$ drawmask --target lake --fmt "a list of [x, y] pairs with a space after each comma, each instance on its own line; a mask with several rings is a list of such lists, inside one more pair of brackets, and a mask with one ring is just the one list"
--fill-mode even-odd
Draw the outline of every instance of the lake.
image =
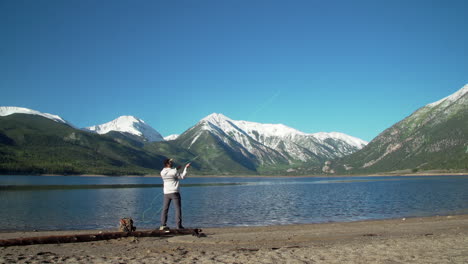
[[[468, 176], [408, 176], [403, 177], [352, 177], [332, 178], [282, 177], [212, 177], [188, 178], [182, 181], [181, 191], [183, 210], [183, 223], [185, 227], [255, 226], [333, 222], [460, 214], [468, 214]], [[1, 231], [26, 230], [117, 229], [120, 218], [127, 217], [133, 218], [138, 229], [147, 229], [159, 227], [159, 220], [162, 201], [162, 180], [157, 177], [90, 177], [68, 176], [0, 176]], [[173, 207], [171, 206], [168, 222], [169, 227], [174, 227]]]

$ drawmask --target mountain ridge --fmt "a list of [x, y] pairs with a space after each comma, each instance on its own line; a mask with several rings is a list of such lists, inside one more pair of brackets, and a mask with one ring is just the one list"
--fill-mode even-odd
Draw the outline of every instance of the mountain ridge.
[[[196, 174], [219, 175], [256, 175], [260, 174], [281, 175], [343, 174], [406, 173], [437, 170], [456, 172], [468, 172], [468, 84], [452, 94], [420, 108], [410, 115], [385, 130], [370, 142], [337, 132], [321, 132], [308, 134], [281, 124], [265, 124], [231, 119], [222, 114], [214, 113], [205, 117], [180, 135], [167, 138], [153, 141], [142, 138], [141, 127], [133, 127], [133, 123], [144, 124], [142, 120], [132, 116], [123, 116], [125, 129], [118, 130], [117, 122], [109, 129], [101, 129], [102, 135], [92, 131], [78, 129], [58, 116], [20, 107], [0, 107], [0, 173], [62, 173], [69, 174], [94, 173], [111, 175], [156, 173], [164, 157], [174, 157], [178, 163], [192, 162], [192, 172]], [[137, 132], [127, 130], [134, 128]]]
[[118, 175], [147, 174], [152, 172], [158, 168], [164, 157], [156, 153], [145, 152], [140, 146], [135, 146], [124, 138], [117, 140], [110, 136], [97, 134], [75, 128], [64, 123], [55, 121], [43, 116], [19, 113], [6, 116], [0, 116], [0, 174], [93, 174]]
[[26, 114], [37, 115], [42, 116], [51, 120], [73, 126], [72, 124], [60, 117], [60, 116], [47, 113], [43, 113], [38, 111], [22, 107], [10, 106], [0, 106], [0, 116], [6, 116], [11, 115], [17, 113]]
[[[67, 146], [70, 150], [63, 156], [73, 156], [69, 143], [88, 146], [88, 137], [82, 132], [105, 136], [102, 145], [116, 144], [122, 145], [123, 149], [112, 147], [118, 157], [122, 157], [128, 161], [111, 162], [112, 166], [132, 166], [132, 168], [141, 168], [137, 160], [129, 160], [128, 151], [137, 151], [139, 156], [147, 158], [147, 154], [159, 156], [177, 156], [184, 160], [193, 160], [194, 170], [202, 174], [218, 173], [225, 174], [253, 174], [276, 173], [297, 167], [304, 162], [308, 162], [318, 169], [325, 159], [335, 158], [335, 150], [324, 142], [338, 140], [328, 137], [329, 133], [322, 133], [324, 143], [310, 135], [280, 124], [266, 124], [244, 121], [233, 120], [221, 114], [212, 114], [201, 120], [181, 135], [171, 137], [169, 142], [165, 140], [158, 133], [158, 140], [152, 140], [142, 131], [141, 126], [147, 126], [144, 121], [132, 116], [122, 116], [103, 125], [80, 129], [70, 126], [74, 131], [65, 136], [55, 128], [50, 133], [43, 130], [37, 131], [37, 136], [21, 128], [25, 135], [18, 137], [18, 135], [11, 137], [9, 130], [0, 130], [0, 150], [7, 149], [19, 154], [21, 150], [12, 145], [20, 148], [28, 146], [14, 143], [24, 136], [34, 138], [47, 137], [46, 142], [54, 142], [60, 146]], [[42, 115], [33, 110], [20, 110], [26, 114], [14, 113], [19, 108], [13, 108], [3, 112], [15, 117], [11, 120], [17, 120], [24, 125], [22, 115], [31, 116], [35, 115], [60, 124], [65, 124], [58, 118], [53, 118], [49, 115]], [[66, 173], [86, 171], [82, 166], [88, 158], [82, 157], [83, 161], [71, 161]], [[40, 154], [36, 164], [49, 164], [44, 167], [51, 167], [47, 171], [57, 172], [57, 166], [52, 164], [44, 154]], [[12, 164], [7, 163], [8, 170], [19, 166], [16, 162], [26, 162], [19, 158], [12, 155]], [[311, 144], [315, 145], [314, 151], [300, 145], [307, 146]], [[291, 138], [298, 140], [298, 136], [302, 141], [290, 142]], [[154, 165], [145, 165], [149, 169], [153, 169]], [[116, 170], [112, 170], [109, 166], [110, 174], [114, 174]], [[192, 137], [188, 136], [190, 130], [194, 132]], [[110, 138], [115, 143], [106, 143]], [[76, 148], [77, 153], [84, 150]], [[53, 151], [50, 147], [43, 150]], [[94, 141], [100, 141], [95, 136]], [[328, 155], [322, 155], [325, 150]], [[96, 170], [90, 167], [90, 172]], [[247, 132], [238, 127], [243, 127]], [[7, 144], [2, 148], [2, 143]], [[149, 164], [146, 160], [143, 164]], [[142, 168], [136, 170], [147, 170]]]
[[413, 171], [437, 169], [443, 169], [468, 170], [468, 84], [454, 93], [442, 99], [424, 106], [418, 109], [410, 115], [382, 132], [363, 149], [340, 160], [333, 166], [336, 171], [346, 173], [367, 173], [401, 171]]
[[[368, 142], [340, 133], [326, 133], [308, 134], [281, 124], [266, 124], [235, 120], [218, 113], [213, 113], [204, 118], [177, 138], [175, 143], [195, 154], [202, 155], [209, 151], [204, 144], [208, 139], [211, 143], [209, 147], [213, 153], [217, 153], [216, 158], [240, 162], [242, 166], [258, 173], [268, 171], [272, 172], [276, 166], [277, 173], [286, 173], [288, 170], [298, 172], [299, 168], [304, 173], [321, 170], [323, 164], [328, 160], [344, 156], [361, 148]], [[307, 167], [302, 165], [308, 163]]]

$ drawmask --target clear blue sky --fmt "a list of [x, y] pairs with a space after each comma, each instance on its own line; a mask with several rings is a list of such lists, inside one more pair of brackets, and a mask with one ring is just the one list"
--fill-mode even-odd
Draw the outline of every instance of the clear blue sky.
[[144, 120], [165, 136], [183, 132], [204, 117], [214, 112], [221, 113], [233, 119], [267, 123], [281, 123], [308, 133], [337, 131], [368, 140], [421, 107], [455, 92], [468, 82], [468, 0], [419, 1], [415, 0], [322, 1], [192, 0], [157, 1], [33, 0], [0, 0], [0, 106], [19, 106], [59, 115], [80, 128], [110, 121], [121, 115], [134, 115]]

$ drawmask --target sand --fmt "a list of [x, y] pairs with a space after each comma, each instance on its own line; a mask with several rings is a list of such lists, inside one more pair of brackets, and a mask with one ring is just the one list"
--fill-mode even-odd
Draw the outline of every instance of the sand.
[[[468, 263], [468, 215], [442, 216], [435, 217], [353, 222], [259, 227], [206, 228], [202, 231], [207, 237], [179, 236], [161, 238], [157, 237], [141, 238], [126, 238], [93, 242], [5, 247], [0, 248], [0, 263], [388, 263]], [[0, 239], [50, 235], [61, 235], [73, 233], [90, 233], [98, 231], [61, 231], [59, 232], [13, 232], [0, 234]]]

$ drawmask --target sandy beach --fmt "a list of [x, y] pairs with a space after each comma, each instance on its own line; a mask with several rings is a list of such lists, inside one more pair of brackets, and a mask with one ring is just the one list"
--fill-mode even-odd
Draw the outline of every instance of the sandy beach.
[[[468, 263], [468, 215], [444, 216], [356, 222], [256, 227], [207, 228], [202, 231], [207, 236], [198, 238], [194, 236], [154, 237], [136, 238], [132, 237], [93, 242], [0, 247], [0, 263], [389, 263]], [[84, 233], [96, 233], [100, 231], [55, 231], [53, 232], [9, 232], [0, 234], [0, 239]]]

